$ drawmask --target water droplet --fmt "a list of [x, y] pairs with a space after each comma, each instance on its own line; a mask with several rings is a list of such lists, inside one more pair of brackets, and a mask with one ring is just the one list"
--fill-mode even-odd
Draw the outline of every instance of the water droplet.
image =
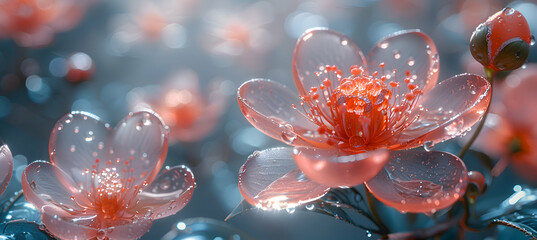
[[165, 190], [169, 189], [171, 185], [171, 181], [168, 179], [164, 179], [164, 180], [160, 182], [159, 187], [160, 189], [165, 191]]
[[504, 8], [503, 11], [506, 15], [513, 15], [511, 14], [515, 13], [515, 9], [508, 7], [509, 8]]
[[306, 209], [311, 211], [312, 210], [313, 210], [315, 206], [313, 205], [315, 204], [307, 204], [306, 207]]
[[75, 152], [76, 150], [76, 146], [75, 145], [71, 145], [70, 148], [70, 152]]
[[455, 121], [448, 125], [444, 128], [447, 134], [451, 136], [458, 136], [462, 131], [462, 129], [464, 125], [464, 121], [462, 118], [456, 121]]
[[98, 231], [96, 237], [97, 239], [102, 240], [106, 238], [106, 234], [105, 230], [101, 229], [99, 230]]
[[35, 190], [36, 189], [36, 185], [35, 181], [33, 181], [30, 183], [30, 187]]
[[41, 224], [37, 227], [42, 231], [46, 230], [46, 228], [44, 224]]
[[535, 39], [534, 35], [531, 35], [530, 46], [533, 46], [535, 43]]
[[387, 41], [383, 41], [379, 43], [378, 46], [379, 47], [383, 49], [385, 49], [389, 47], [389, 42]]
[[399, 51], [398, 50], [394, 50], [393, 53], [394, 59], [400, 59], [401, 57], [401, 55]]
[[429, 152], [430, 151], [432, 151], [434, 147], [434, 142], [430, 141], [425, 141], [423, 144], [424, 149]]
[[89, 131], [87, 134], [86, 138], [85, 136], [85, 141], [87, 142], [91, 142], [94, 138], [94, 136], [93, 131]]
[[294, 208], [296, 207], [290, 207], [286, 208], [286, 211], [290, 214], [294, 213], [296, 209]]
[[74, 201], [76, 199], [74, 195], [72, 195], [71, 194], [70, 199]]
[[137, 122], [135, 126], [135, 128], [137, 131], [141, 131], [143, 126], [144, 126], [143, 122]]
[[149, 113], [145, 113], [143, 116], [142, 121], [143, 125], [146, 126], [150, 126], [152, 124], [151, 119], [151, 115]]
[[79, 126], [76, 126], [74, 129], [74, 133], [79, 133]]
[[414, 58], [410, 57], [407, 61], [407, 63], [409, 66], [413, 66], [415, 63], [415, 62]]
[[368, 238], [372, 237], [372, 233], [368, 230], [366, 230], [366, 235]]
[[152, 212], [149, 208], [149, 210], [147, 210], [146, 214], [145, 212], [145, 217], [150, 217], [152, 214]]

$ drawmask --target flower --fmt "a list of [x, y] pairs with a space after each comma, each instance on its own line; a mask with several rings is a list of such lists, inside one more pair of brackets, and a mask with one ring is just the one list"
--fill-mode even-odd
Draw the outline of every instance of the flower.
[[512, 8], [506, 8], [490, 16], [487, 21], [479, 25], [473, 33], [470, 40], [472, 56], [485, 67], [497, 71], [502, 71], [515, 70], [524, 64], [529, 54], [529, 47], [532, 42], [532, 38], [529, 26], [523, 15], [518, 11]]
[[0, 195], [4, 192], [7, 187], [11, 177], [13, 169], [13, 158], [10, 150], [8, 146], [3, 144], [0, 147]]
[[[434, 43], [423, 31], [415, 30], [398, 32], [381, 40], [365, 58], [357, 46], [344, 35], [328, 29], [314, 29], [308, 31], [298, 40], [293, 55], [293, 74], [298, 96], [281, 84], [269, 80], [255, 79], [244, 83], [238, 90], [238, 99], [241, 110], [250, 123], [266, 134], [295, 148], [277, 148], [254, 153], [242, 167], [239, 174], [239, 188], [247, 201], [264, 208], [278, 208], [292, 206], [314, 200], [324, 195], [330, 187], [353, 186], [367, 181], [366, 185], [379, 200], [402, 211], [427, 212], [447, 206], [455, 202], [465, 189], [467, 176], [465, 166], [458, 157], [443, 152], [400, 151], [423, 146], [429, 148], [436, 143], [458, 136], [467, 130], [482, 117], [490, 100], [490, 84], [481, 76], [466, 74], [455, 76], [437, 84], [439, 58]], [[428, 188], [426, 195], [420, 192], [420, 188]]]
[[534, 92], [537, 87], [537, 64], [528, 64], [526, 68], [513, 71], [504, 81], [495, 86], [493, 102], [493, 106], [489, 115], [486, 120], [485, 126], [482, 132], [477, 139], [474, 147], [492, 156], [500, 158], [500, 160], [493, 169], [492, 174], [497, 177], [505, 168], [510, 162], [518, 174], [529, 181], [537, 182], [537, 176], [534, 174], [537, 169], [537, 128], [535, 128], [535, 119], [537, 119], [537, 110], [531, 105], [537, 101], [537, 97]]
[[135, 111], [147, 109], [151, 109], [159, 114], [170, 128], [170, 140], [172, 143], [178, 141], [187, 142], [191, 142], [199, 140], [208, 135], [214, 128], [218, 122], [219, 117], [223, 114], [227, 106], [228, 94], [225, 93], [224, 88], [225, 82], [218, 80], [214, 80], [209, 86], [205, 97], [200, 91], [198, 75], [193, 70], [181, 70], [170, 76], [162, 86], [150, 86], [133, 89], [128, 95], [128, 99], [133, 110]]
[[10, 37], [14, 39], [19, 46], [26, 47], [40, 47], [48, 45], [53, 41], [55, 33], [66, 31], [72, 28], [79, 22], [83, 15], [88, 1], [64, 0], [55, 0], [44, 3], [37, 0], [22, 1], [18, 0], [9, 0], [0, 2], [0, 15], [3, 17], [0, 21], [0, 37]]
[[158, 175], [167, 154], [168, 136], [168, 129], [157, 116], [149, 112], [138, 112], [127, 116], [113, 129], [106, 123], [101, 122], [96, 116], [82, 112], [72, 112], [59, 120], [54, 127], [50, 138], [49, 147], [51, 162], [37, 161], [27, 166], [22, 175], [22, 186], [26, 200], [36, 206], [41, 212], [42, 221], [50, 233], [61, 239], [137, 239], [149, 230], [153, 220], [174, 214], [188, 203], [195, 187], [194, 176], [186, 166], [167, 167]]

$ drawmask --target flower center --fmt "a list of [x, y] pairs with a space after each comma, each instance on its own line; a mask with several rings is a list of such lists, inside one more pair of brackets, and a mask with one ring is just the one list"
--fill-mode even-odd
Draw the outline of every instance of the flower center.
[[112, 217], [114, 213], [116, 213], [119, 207], [118, 201], [120, 196], [120, 192], [124, 191], [121, 176], [116, 172], [116, 168], [103, 168], [97, 176], [97, 182], [98, 186], [95, 192], [97, 194], [99, 201], [97, 202], [102, 212], [105, 216], [105, 218]]
[[[399, 83], [394, 79], [388, 83], [387, 80], [395, 77], [395, 69], [393, 75], [375, 72], [370, 75], [365, 75], [362, 67], [354, 66], [350, 68], [351, 76], [342, 77], [342, 71], [335, 66], [326, 65], [321, 72], [316, 72], [316, 77], [326, 76], [317, 87], [312, 87], [306, 95], [301, 96], [301, 104], [306, 112], [306, 117], [319, 126], [318, 133], [329, 136], [328, 144], [337, 146], [341, 149], [351, 152], [360, 152], [366, 150], [388, 145], [391, 138], [400, 132], [410, 124], [409, 117], [410, 111], [414, 106], [422, 92], [418, 86], [414, 85], [409, 77], [411, 72], [406, 72], [407, 78], [403, 79], [409, 89], [402, 95]], [[332, 88], [334, 80], [338, 82], [337, 87]], [[384, 63], [380, 63], [381, 68], [384, 69]]]

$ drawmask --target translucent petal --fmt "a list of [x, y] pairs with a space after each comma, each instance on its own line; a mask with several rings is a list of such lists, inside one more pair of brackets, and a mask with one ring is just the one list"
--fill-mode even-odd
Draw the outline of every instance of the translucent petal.
[[84, 112], [73, 112], [62, 117], [55, 125], [52, 131], [49, 142], [49, 149], [51, 162], [69, 174], [78, 183], [85, 183], [88, 177], [84, 175], [85, 169], [92, 169], [92, 165], [96, 165], [96, 159], [100, 159], [104, 160], [107, 158], [106, 145], [111, 129], [108, 125], [100, 121], [98, 117]]
[[108, 164], [116, 168], [118, 172], [126, 172], [129, 178], [133, 178], [133, 185], [140, 185], [144, 182], [149, 183], [154, 179], [160, 170], [166, 157], [168, 144], [168, 130], [159, 117], [150, 112], [137, 112], [128, 116], [118, 123], [109, 139], [109, 143], [111, 155], [110, 163], [101, 161], [101, 165]]
[[274, 209], [291, 208], [317, 199], [323, 196], [329, 191], [329, 187], [323, 186], [306, 178], [304, 174], [297, 168], [292, 158], [292, 148], [273, 148], [258, 152], [254, 152], [240, 169], [239, 176], [239, 188], [243, 197], [251, 204], [264, 209]]
[[6, 189], [11, 177], [13, 169], [13, 160], [11, 152], [8, 146], [6, 145], [1, 145], [0, 148], [0, 196], [4, 191]]
[[[317, 77], [314, 72], [323, 72], [326, 65], [334, 65], [342, 71], [342, 76], [350, 76], [349, 68], [354, 65], [363, 66], [366, 72], [366, 61], [360, 49], [346, 36], [333, 30], [316, 28], [318, 29], [312, 29], [304, 33], [297, 41], [293, 54], [293, 74], [296, 87], [299, 93], [303, 95], [313, 87], [318, 87], [326, 76], [323, 74]], [[339, 83], [335, 79], [331, 82], [334, 89]]]
[[[410, 70], [410, 83], [417, 85], [426, 93], [435, 86], [438, 78], [439, 62], [438, 52], [434, 43], [428, 35], [418, 30], [405, 30], [393, 34], [379, 41], [377, 45], [370, 51], [367, 60], [370, 73], [377, 71], [383, 75], [391, 74], [387, 82], [394, 81], [401, 83], [399, 89], [402, 96], [409, 91], [405, 82], [407, 70]], [[384, 63], [384, 70], [380, 67], [380, 63]], [[395, 75], [392, 75], [394, 68], [396, 71]], [[399, 100], [404, 99], [401, 96]]]
[[388, 152], [384, 149], [368, 152], [361, 154], [348, 155], [335, 150], [330, 150], [310, 148], [295, 148], [293, 152], [294, 159], [297, 165], [304, 173], [307, 177], [314, 181], [327, 186], [336, 187], [349, 187], [361, 184], [366, 181], [372, 178], [382, 169], [388, 158]]
[[167, 168], [161, 173], [157, 177], [153, 182], [149, 185], [138, 195], [139, 201], [136, 206], [132, 211], [136, 211], [147, 217], [154, 219], [162, 218], [176, 213], [184, 207], [190, 200], [193, 194], [196, 185], [193, 173], [185, 166], [177, 166], [172, 168]]
[[448, 153], [436, 151], [425, 152], [427, 151], [406, 150], [408, 151], [394, 151], [390, 152], [390, 158], [386, 165], [380, 173], [372, 179], [365, 183], [368, 188], [375, 197], [387, 205], [393, 207], [399, 211], [403, 212], [424, 213], [433, 213], [439, 210], [450, 206], [458, 200], [465, 192], [467, 184], [467, 169], [463, 162], [457, 157]]
[[92, 204], [88, 198], [83, 193], [79, 192], [79, 189], [75, 182], [70, 178], [71, 177], [59, 168], [47, 162], [39, 161], [35, 161], [27, 166], [23, 172], [21, 180], [22, 182], [22, 187], [27, 201], [31, 203], [39, 209], [46, 205], [56, 206], [75, 215], [80, 214], [88, 208], [91, 208]]
[[537, 64], [529, 64], [525, 69], [520, 69], [515, 71], [506, 78], [505, 83], [502, 87], [504, 97], [501, 99], [505, 107], [506, 111], [504, 115], [513, 125], [521, 127], [532, 126], [534, 125], [537, 118], [537, 108], [528, 106], [537, 102], [537, 94], [534, 93], [537, 88]]
[[[139, 238], [148, 231], [152, 224], [152, 220], [148, 218], [132, 219], [101, 219], [96, 215], [79, 214], [73, 215], [66, 211], [55, 206], [44, 206], [42, 210], [42, 219], [47, 230], [53, 234], [53, 235], [62, 239], [120, 239], [137, 239]], [[109, 226], [104, 229], [100, 226]]]
[[[300, 135], [306, 135], [308, 131], [316, 131], [318, 127], [301, 114], [299, 99], [295, 93], [279, 83], [268, 80], [256, 79], [245, 82], [238, 90], [238, 102], [242, 112], [251, 124], [264, 133], [273, 138], [294, 146], [312, 146]], [[298, 109], [292, 108], [293, 103]]]
[[481, 119], [488, 106], [491, 97], [490, 84], [482, 77], [477, 75], [461, 74], [443, 81], [426, 94], [422, 96], [417, 105], [413, 110], [409, 119], [413, 119], [417, 117], [402, 133], [398, 140], [401, 145], [398, 149], [403, 149], [415, 147], [427, 142], [434, 144], [460, 135], [469, 130], [471, 126]]

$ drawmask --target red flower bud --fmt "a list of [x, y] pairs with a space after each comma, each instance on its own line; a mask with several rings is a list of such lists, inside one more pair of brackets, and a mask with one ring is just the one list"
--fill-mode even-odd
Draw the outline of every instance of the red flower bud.
[[517, 10], [510, 8], [504, 8], [503, 10], [496, 13], [488, 18], [487, 21], [479, 25], [473, 33], [470, 40], [471, 47], [470, 49], [473, 57], [485, 67], [498, 71], [514, 70], [523, 65], [529, 53], [529, 46], [533, 44], [533, 38], [531, 35], [528, 23], [522, 14]]

